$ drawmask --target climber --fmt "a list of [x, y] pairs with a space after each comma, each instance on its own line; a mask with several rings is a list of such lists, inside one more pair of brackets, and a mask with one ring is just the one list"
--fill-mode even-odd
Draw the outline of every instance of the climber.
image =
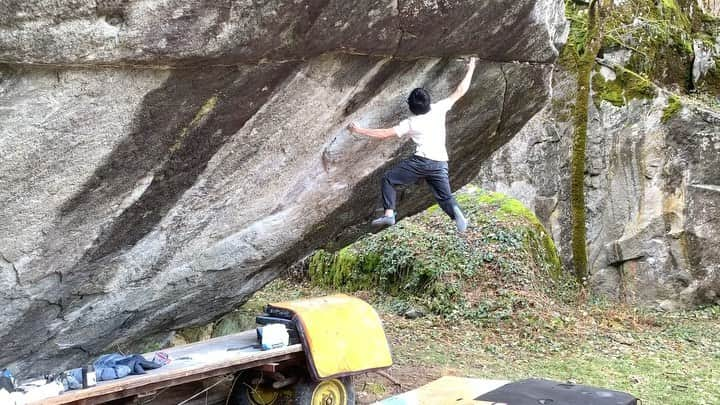
[[396, 186], [412, 184], [421, 179], [425, 179], [442, 210], [454, 220], [459, 231], [464, 232], [467, 226], [467, 221], [451, 192], [448, 173], [448, 155], [446, 149], [446, 130], [445, 126], [446, 114], [452, 107], [469, 89], [476, 64], [476, 57], [469, 60], [466, 76], [450, 97], [433, 104], [428, 91], [422, 88], [413, 89], [407, 101], [410, 110], [414, 115], [391, 128], [377, 129], [363, 128], [352, 122], [348, 127], [351, 132], [379, 139], [384, 139], [409, 135], [416, 145], [416, 151], [413, 157], [404, 160], [383, 175], [382, 190], [384, 215], [371, 222], [375, 226], [391, 226], [395, 224]]

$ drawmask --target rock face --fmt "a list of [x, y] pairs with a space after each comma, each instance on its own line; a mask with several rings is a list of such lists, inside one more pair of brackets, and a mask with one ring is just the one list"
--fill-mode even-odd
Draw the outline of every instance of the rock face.
[[707, 14], [716, 17], [720, 16], [720, 3], [716, 0], [700, 0], [698, 3], [702, 10]]
[[296, 59], [305, 60], [309, 57], [330, 52], [343, 52], [413, 57], [473, 54], [485, 60], [551, 62], [557, 55], [556, 44], [562, 41], [566, 28], [561, 1], [553, 0], [515, 2], [499, 0], [478, 3], [472, 0], [449, 1], [439, 0], [372, 0], [360, 2], [337, 0], [274, 0], [258, 2], [222, 0], [201, 0], [156, 2], [123, 0], [40, 0], [31, 2], [7, 0], [0, 15], [0, 61], [15, 63], [114, 65], [118, 64], [187, 65], [269, 61]]
[[[130, 347], [144, 337], [210, 321], [237, 306], [289, 265], [323, 244], [339, 246], [368, 231], [365, 224], [379, 206], [379, 176], [410, 150], [408, 141], [379, 142], [351, 135], [343, 128], [353, 120], [369, 126], [391, 126], [407, 114], [404, 99], [411, 88], [425, 85], [437, 98], [449, 95], [464, 74], [464, 64], [455, 55], [477, 54], [482, 58], [470, 92], [448, 116], [451, 180], [455, 189], [473, 179], [484, 159], [511, 138], [547, 101], [552, 64], [566, 30], [562, 1], [378, 1], [352, 2], [323, 0], [250, 2], [230, 1], [8, 1], [0, 8], [0, 259], [0, 364], [12, 366], [22, 376], [66, 368], [118, 347]], [[401, 216], [415, 214], [433, 202], [423, 186], [405, 191], [398, 208]]]
[[[669, 310], [720, 302], [720, 114], [688, 101], [677, 113], [670, 110], [668, 96], [660, 95], [654, 99], [633, 100], [624, 106], [615, 106], [605, 100], [590, 106], [585, 184], [586, 194], [590, 285], [596, 291], [616, 299]], [[532, 119], [519, 135], [498, 151], [482, 170], [481, 183], [486, 187], [516, 196], [533, 209], [553, 234], [566, 264], [571, 267], [569, 189], [568, 167], [571, 154], [573, 130], [566, 104], [572, 97], [576, 77], [565, 72], [558, 72], [554, 88], [553, 103]]]

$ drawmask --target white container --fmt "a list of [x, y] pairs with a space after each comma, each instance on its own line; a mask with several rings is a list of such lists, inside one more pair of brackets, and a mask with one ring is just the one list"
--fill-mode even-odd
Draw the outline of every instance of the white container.
[[97, 385], [96, 374], [93, 366], [92, 365], [88, 367], [86, 375], [87, 381], [86, 385], [89, 388]]
[[258, 328], [261, 339], [261, 344], [262, 350], [268, 350], [280, 348], [288, 346], [289, 342], [289, 335], [284, 324], [273, 324]]

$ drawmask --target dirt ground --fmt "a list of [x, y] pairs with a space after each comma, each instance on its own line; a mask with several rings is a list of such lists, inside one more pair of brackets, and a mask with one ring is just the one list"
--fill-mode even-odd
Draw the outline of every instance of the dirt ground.
[[371, 404], [379, 400], [406, 392], [426, 384], [445, 375], [452, 375], [451, 370], [444, 370], [435, 366], [420, 367], [405, 365], [395, 365], [389, 369], [381, 372], [372, 372], [354, 378], [354, 384], [356, 391], [356, 398], [357, 404]]

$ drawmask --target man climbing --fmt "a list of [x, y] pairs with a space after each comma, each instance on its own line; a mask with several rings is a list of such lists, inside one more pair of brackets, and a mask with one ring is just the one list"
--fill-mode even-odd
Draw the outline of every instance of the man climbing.
[[409, 134], [416, 145], [416, 151], [413, 157], [404, 160], [384, 174], [382, 181], [383, 204], [385, 211], [383, 216], [372, 221], [373, 226], [391, 226], [395, 224], [396, 186], [412, 184], [421, 179], [425, 179], [438, 203], [445, 213], [456, 222], [457, 228], [460, 232], [464, 232], [467, 226], [467, 221], [452, 194], [450, 187], [448, 172], [448, 156], [446, 148], [446, 114], [452, 107], [469, 89], [476, 64], [476, 57], [469, 60], [466, 76], [450, 97], [433, 104], [428, 92], [422, 88], [413, 89], [407, 101], [410, 110], [414, 115], [391, 128], [377, 129], [362, 128], [352, 122], [347, 128], [355, 133], [379, 139], [385, 139], [393, 137], [402, 137]]

